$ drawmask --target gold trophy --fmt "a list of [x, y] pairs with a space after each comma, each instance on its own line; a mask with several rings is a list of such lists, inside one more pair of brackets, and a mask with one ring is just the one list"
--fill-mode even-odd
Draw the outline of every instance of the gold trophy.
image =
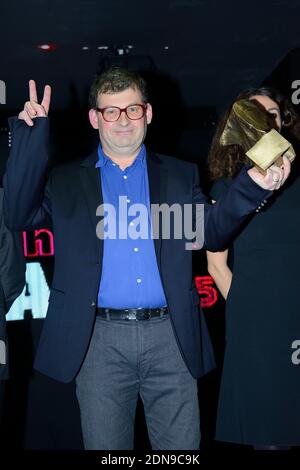
[[291, 143], [284, 138], [274, 127], [274, 120], [268, 112], [258, 103], [255, 100], [243, 99], [235, 102], [232, 107], [231, 111], [220, 139], [221, 146], [234, 145], [238, 145], [242, 147], [248, 157], [262, 174], [266, 174], [267, 169], [273, 164], [281, 167], [284, 155], [292, 162], [296, 155]]

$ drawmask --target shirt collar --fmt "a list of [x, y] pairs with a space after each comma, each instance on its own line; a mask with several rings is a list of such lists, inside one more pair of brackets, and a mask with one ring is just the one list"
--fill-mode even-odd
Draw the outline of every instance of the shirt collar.
[[[110, 162], [112, 164], [112, 160], [104, 153], [102, 148], [101, 143], [99, 143], [98, 148], [98, 160], [96, 163], [95, 168], [99, 168], [103, 167]], [[144, 144], [143, 143], [138, 154], [132, 165], [137, 164], [141, 164], [144, 168], [146, 165], [146, 149]]]

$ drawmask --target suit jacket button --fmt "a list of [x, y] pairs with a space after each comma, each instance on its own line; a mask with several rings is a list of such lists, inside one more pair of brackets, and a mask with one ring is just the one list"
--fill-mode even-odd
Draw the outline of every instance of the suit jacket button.
[[91, 307], [95, 307], [96, 305], [95, 301], [94, 303], [93, 301], [91, 304]]

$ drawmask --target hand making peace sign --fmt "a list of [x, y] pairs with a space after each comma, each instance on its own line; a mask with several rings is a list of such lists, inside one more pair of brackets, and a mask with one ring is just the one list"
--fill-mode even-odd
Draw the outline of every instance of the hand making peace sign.
[[37, 117], [47, 117], [48, 115], [51, 97], [51, 87], [48, 85], [45, 86], [44, 91], [43, 98], [40, 105], [38, 102], [36, 84], [34, 80], [29, 80], [29, 101], [26, 101], [24, 107], [23, 111], [19, 114], [18, 118], [25, 121], [29, 126], [34, 126], [33, 119]]

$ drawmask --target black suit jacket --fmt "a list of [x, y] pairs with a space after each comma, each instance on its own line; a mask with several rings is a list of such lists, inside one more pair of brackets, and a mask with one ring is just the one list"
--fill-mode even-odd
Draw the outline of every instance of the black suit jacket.
[[[96, 151], [82, 161], [60, 166], [52, 170], [46, 183], [48, 152], [49, 124], [47, 118], [37, 118], [32, 129], [20, 120], [14, 119], [10, 122], [12, 133], [12, 147], [5, 178], [5, 213], [7, 226], [16, 229], [32, 229], [51, 223], [54, 231], [55, 247], [55, 269], [48, 310], [35, 363], [38, 370], [58, 380], [69, 382], [76, 376], [84, 359], [92, 335], [102, 263], [103, 241], [96, 237], [96, 226], [100, 219], [96, 215], [96, 207], [103, 202], [99, 173], [95, 166], [98, 157]], [[212, 251], [224, 249], [246, 219], [270, 193], [261, 189], [244, 172], [236, 179], [223, 199], [213, 206], [209, 205], [198, 184], [197, 166], [169, 157], [148, 152], [147, 159], [151, 203], [180, 203], [204, 203], [206, 208], [205, 231], [206, 247]], [[199, 297], [192, 278], [192, 252], [185, 249], [185, 240], [186, 239], [155, 240], [156, 257], [169, 309], [175, 337], [184, 360], [193, 376], [200, 377], [214, 366], [213, 352], [203, 315], [199, 310]]]

